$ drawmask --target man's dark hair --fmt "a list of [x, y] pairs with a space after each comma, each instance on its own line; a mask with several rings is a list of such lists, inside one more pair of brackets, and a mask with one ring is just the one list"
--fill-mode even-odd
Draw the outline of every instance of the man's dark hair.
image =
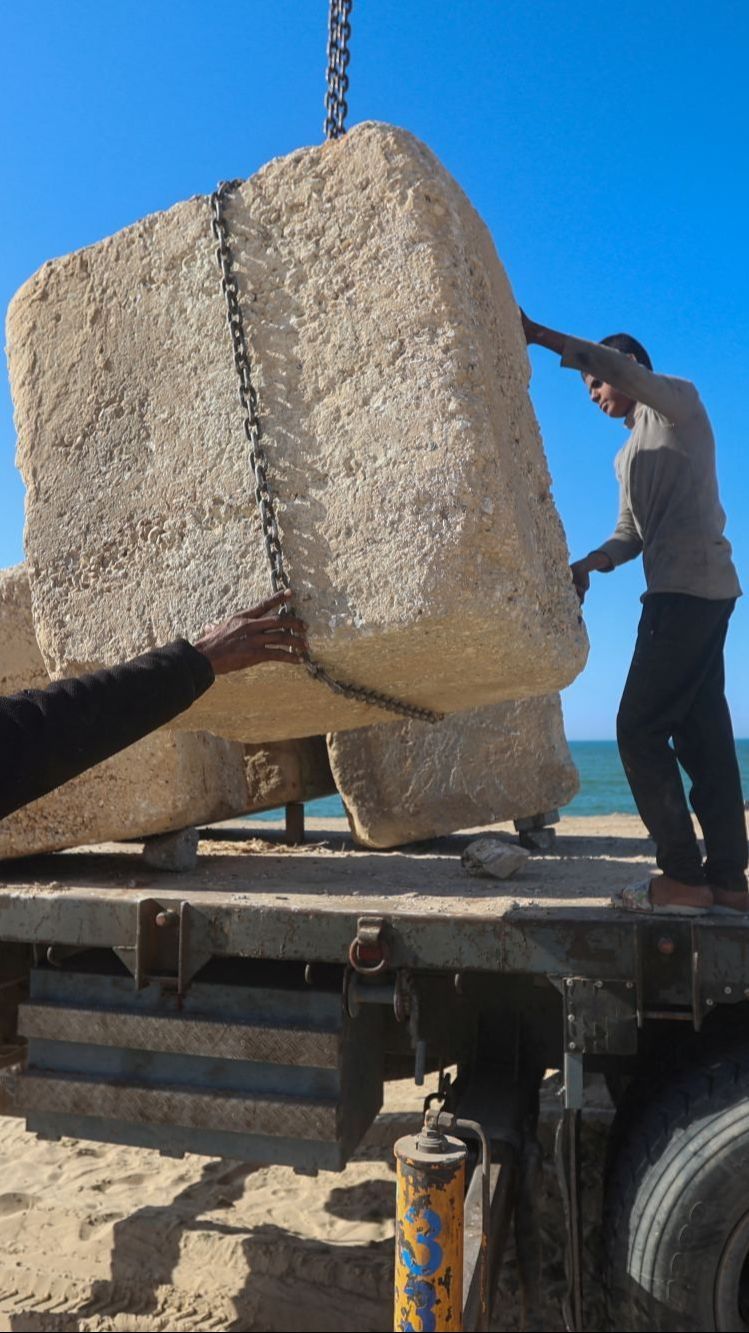
[[652, 362], [646, 350], [638, 340], [626, 333], [618, 333], [601, 339], [602, 345], [610, 347], [623, 353], [633, 355], [637, 361], [651, 371], [653, 370]]

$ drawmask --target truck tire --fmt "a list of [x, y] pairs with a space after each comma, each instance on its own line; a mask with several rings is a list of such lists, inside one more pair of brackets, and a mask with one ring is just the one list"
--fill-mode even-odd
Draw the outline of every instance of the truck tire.
[[612, 1155], [608, 1167], [603, 1230], [609, 1329], [622, 1331], [667, 1330], [685, 1332], [749, 1330], [749, 1042], [742, 1040], [716, 1051], [714, 1047], [691, 1064], [665, 1072], [644, 1097], [642, 1087], [633, 1086], [617, 1112]]

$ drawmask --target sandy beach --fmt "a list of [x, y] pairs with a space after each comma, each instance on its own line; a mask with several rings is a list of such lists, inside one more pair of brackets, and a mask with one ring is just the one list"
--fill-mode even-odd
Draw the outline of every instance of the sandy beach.
[[[392, 1141], [417, 1123], [424, 1091], [407, 1082], [389, 1085], [384, 1110], [345, 1173], [307, 1177], [281, 1167], [258, 1169], [231, 1161], [162, 1157], [155, 1152], [73, 1141], [42, 1142], [25, 1133], [21, 1120], [1, 1119], [3, 1178], [0, 1187], [0, 1330], [258, 1330], [387, 1330], [390, 1326], [394, 1189]], [[562, 820], [556, 859], [565, 861], [579, 892], [601, 893], [601, 885], [637, 875], [651, 849], [638, 820], [630, 816]], [[548, 1154], [559, 1103], [554, 1078], [545, 1092], [541, 1136], [546, 1153], [543, 1214], [545, 1280], [549, 1329], [562, 1329], [559, 1301], [562, 1289], [561, 1210]], [[610, 1108], [598, 1085], [591, 1090], [592, 1109], [585, 1141], [589, 1188], [596, 1190]], [[356, 857], [342, 821], [309, 821], [307, 856], [320, 855], [318, 840], [324, 841], [326, 854]], [[520, 1311], [509, 1255], [494, 1328], [517, 1329]], [[252, 825], [247, 855], [278, 856], [279, 825]], [[218, 829], [201, 846], [214, 855], [232, 830]], [[588, 1265], [595, 1267], [595, 1235], [588, 1237]]]

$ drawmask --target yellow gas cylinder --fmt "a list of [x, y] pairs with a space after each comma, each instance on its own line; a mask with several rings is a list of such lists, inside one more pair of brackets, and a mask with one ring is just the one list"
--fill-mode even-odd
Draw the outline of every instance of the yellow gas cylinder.
[[463, 1235], [466, 1147], [459, 1139], [442, 1134], [435, 1116], [428, 1113], [420, 1135], [403, 1137], [396, 1143], [397, 1181], [394, 1327], [397, 1333], [416, 1333], [449, 1330], [462, 1331], [463, 1285]]

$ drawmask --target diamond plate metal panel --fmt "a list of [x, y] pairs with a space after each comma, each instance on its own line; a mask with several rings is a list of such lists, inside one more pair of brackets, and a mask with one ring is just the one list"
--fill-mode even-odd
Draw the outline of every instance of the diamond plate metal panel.
[[91, 1010], [58, 1005], [26, 1004], [19, 1008], [19, 1032], [26, 1037], [96, 1045], [119, 1046], [145, 1050], [308, 1067], [335, 1068], [339, 1058], [339, 1039], [336, 1033], [206, 1020], [178, 1013], [166, 1016], [101, 1009]]
[[154, 1087], [100, 1082], [89, 1078], [73, 1077], [62, 1078], [30, 1071], [18, 1077], [18, 1112], [26, 1116], [47, 1112], [63, 1115], [95, 1115], [139, 1123], [174, 1124], [188, 1128], [222, 1130], [251, 1134], [321, 1140], [336, 1139], [338, 1117], [336, 1103], [272, 1098], [252, 1098], [232, 1093], [214, 1093], [165, 1085]]

